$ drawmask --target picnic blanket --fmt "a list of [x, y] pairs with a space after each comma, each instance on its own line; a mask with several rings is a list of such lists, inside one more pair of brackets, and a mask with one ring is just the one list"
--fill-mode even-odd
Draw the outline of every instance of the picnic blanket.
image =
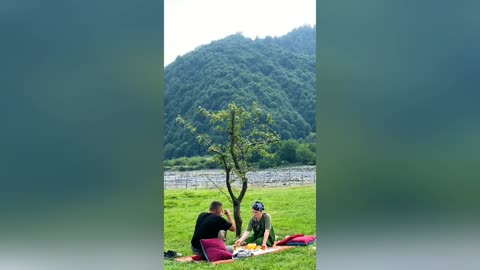
[[[269, 249], [263, 250], [254, 250], [253, 252], [254, 256], [264, 255], [264, 254], [280, 252], [285, 250], [287, 249], [294, 248], [294, 246], [276, 246], [272, 247], [267, 248]], [[193, 260], [191, 256], [187, 256], [183, 257], [180, 257], [175, 259], [176, 261], [183, 262], [207, 262], [205, 261], [197, 261]], [[234, 259], [228, 259], [226, 260], [221, 260], [214, 262], [211, 263], [215, 264], [220, 264], [229, 263], [235, 261]]]

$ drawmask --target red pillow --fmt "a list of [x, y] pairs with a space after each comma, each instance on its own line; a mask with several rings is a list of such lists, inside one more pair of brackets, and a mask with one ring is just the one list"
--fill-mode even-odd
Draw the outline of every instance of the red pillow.
[[205, 260], [205, 258], [203, 254], [201, 255], [195, 255], [191, 257], [192, 259], [192, 260], [196, 261], [200, 261]]
[[296, 237], [287, 243], [287, 245], [296, 245], [294, 246], [303, 245], [308, 245], [315, 241], [316, 237], [314, 236], [299, 236], [301, 237]]
[[218, 238], [213, 238], [211, 239], [201, 239], [200, 241], [203, 251], [204, 254], [206, 258], [209, 262], [214, 262], [219, 260], [232, 259], [233, 254], [227, 251], [225, 243], [220, 239]]
[[283, 240], [276, 243], [277, 246], [286, 245], [286, 243], [295, 238], [298, 237], [305, 236], [302, 234], [297, 234], [290, 236], [284, 239]]

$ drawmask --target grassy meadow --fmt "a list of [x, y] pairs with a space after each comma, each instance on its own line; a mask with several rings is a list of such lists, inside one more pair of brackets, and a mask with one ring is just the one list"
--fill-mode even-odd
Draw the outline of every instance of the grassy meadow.
[[[316, 204], [315, 185], [308, 186], [273, 188], [249, 187], [242, 204], [241, 216], [243, 220], [242, 233], [246, 229], [248, 222], [252, 215], [250, 207], [255, 200], [261, 200], [264, 204], [267, 212], [271, 214], [274, 228], [279, 240], [288, 235], [299, 233], [310, 235], [316, 235]], [[190, 247], [190, 241], [194, 230], [196, 219], [200, 212], [207, 211], [212, 200], [219, 200], [224, 204], [224, 208], [229, 210], [233, 213], [233, 207], [224, 194], [217, 189], [203, 190], [172, 190], [164, 190], [164, 244], [165, 251], [172, 250], [179, 252], [186, 256], [192, 255]], [[209, 269], [213, 267], [219, 269], [315, 269], [315, 250], [312, 246], [295, 248], [278, 253], [264, 255], [252, 258], [240, 260], [227, 264], [215, 265], [208, 263], [182, 263], [170, 260], [164, 260], [165, 269]], [[227, 232], [227, 244], [232, 245], [236, 239], [233, 232]]]

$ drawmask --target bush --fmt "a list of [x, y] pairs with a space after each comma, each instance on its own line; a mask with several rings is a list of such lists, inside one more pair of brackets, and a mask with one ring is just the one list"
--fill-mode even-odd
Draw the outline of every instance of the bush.
[[290, 163], [295, 163], [297, 160], [296, 153], [297, 147], [298, 149], [299, 144], [298, 142], [292, 139], [289, 140], [284, 142], [283, 143], [277, 153], [280, 160], [289, 162]]
[[203, 159], [205, 158], [200, 157], [196, 156], [198, 157], [193, 157], [189, 158], [186, 160], [186, 164], [189, 166], [195, 167], [196, 166], [200, 166], [202, 158]]
[[204, 168], [211, 169], [215, 169], [220, 168], [220, 164], [212, 159], [211, 157], [210, 159], [208, 159], [204, 166], [206, 167]]
[[299, 146], [296, 153], [297, 161], [305, 165], [315, 165], [316, 161], [316, 157], [315, 153], [311, 151], [307, 144], [303, 144]]
[[[248, 161], [254, 166], [260, 169], [271, 168], [286, 165], [296, 164], [311, 165], [316, 165], [316, 146], [314, 142], [307, 142], [307, 140], [301, 140], [301, 142], [291, 139], [290, 140], [277, 142], [269, 146], [267, 151], [275, 156], [273, 158], [263, 157], [258, 153], [253, 153]], [[167, 170], [178, 170], [183, 171], [205, 169], [221, 169], [222, 165], [210, 156], [206, 156], [202, 157], [198, 156], [192, 157], [185, 157], [169, 160], [165, 160], [164, 167]], [[309, 137], [309, 141], [315, 140], [315, 133], [312, 133]]]
[[258, 163], [259, 168], [262, 169], [271, 168], [275, 167], [279, 165], [279, 163], [278, 159], [274, 158], [262, 158]]
[[181, 166], [186, 165], [186, 161], [185, 163], [186, 158], [176, 158], [178, 159], [174, 159], [173, 162], [173, 166]]

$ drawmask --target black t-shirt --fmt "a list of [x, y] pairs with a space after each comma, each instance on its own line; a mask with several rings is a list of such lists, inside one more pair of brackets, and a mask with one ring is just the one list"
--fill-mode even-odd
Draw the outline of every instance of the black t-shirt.
[[198, 249], [201, 249], [200, 239], [206, 239], [217, 238], [220, 230], [224, 230], [227, 231], [233, 225], [222, 217], [211, 213], [203, 212], [198, 216], [196, 224], [195, 229], [191, 242], [192, 246]]

